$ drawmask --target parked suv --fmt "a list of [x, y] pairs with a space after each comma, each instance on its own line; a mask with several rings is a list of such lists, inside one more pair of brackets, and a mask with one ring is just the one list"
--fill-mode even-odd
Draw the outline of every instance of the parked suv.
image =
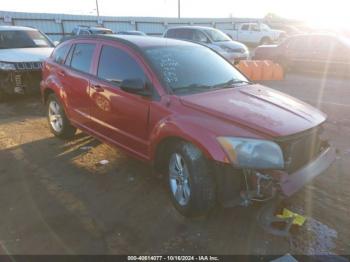
[[41, 85], [43, 100], [46, 104], [50, 129], [57, 137], [72, 137], [77, 128], [105, 142], [120, 148], [137, 158], [153, 166], [154, 170], [167, 178], [171, 200], [178, 211], [187, 217], [207, 214], [217, 202], [227, 205], [241, 204], [248, 205], [255, 201], [263, 202], [278, 196], [290, 196], [323, 171], [334, 161], [335, 151], [320, 136], [326, 116], [315, 108], [294, 98], [269, 88], [251, 82], [230, 63], [219, 55], [206, 47], [190, 42], [153, 37], [131, 36], [97, 36], [72, 39], [60, 44], [45, 63]]
[[77, 36], [78, 35], [87, 35], [104, 34], [113, 34], [113, 32], [111, 29], [105, 28], [101, 26], [92, 26], [78, 25], [73, 29], [72, 34], [73, 35]]
[[46, 35], [35, 29], [27, 27], [11, 26], [0, 26], [0, 100], [4, 99], [5, 96], [11, 94], [21, 94], [39, 92], [39, 84], [41, 80], [41, 73], [42, 61], [50, 56], [54, 46], [53, 44]]
[[242, 60], [249, 58], [249, 50], [244, 44], [231, 40], [227, 35], [220, 31], [216, 29], [209, 27], [187, 26], [180, 27], [170, 28], [164, 33], [164, 37], [168, 38], [172, 38], [191, 41], [199, 43], [204, 45], [214, 50], [220, 54], [233, 63], [236, 63]]
[[349, 76], [350, 72], [350, 41], [348, 38], [327, 34], [303, 34], [288, 38], [279, 45], [261, 46], [255, 50], [255, 59], [268, 59], [279, 63], [287, 70], [310, 71], [316, 71], [324, 73], [336, 73], [345, 76]]

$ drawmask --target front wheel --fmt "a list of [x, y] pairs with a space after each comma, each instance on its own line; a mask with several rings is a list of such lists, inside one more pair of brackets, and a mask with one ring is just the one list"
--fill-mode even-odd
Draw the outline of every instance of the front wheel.
[[200, 150], [190, 143], [185, 142], [181, 142], [170, 150], [168, 165], [168, 174], [170, 197], [176, 209], [183, 215], [188, 217], [192, 217], [206, 215], [214, 207], [216, 202], [215, 181], [212, 175], [207, 161]]
[[51, 131], [55, 136], [63, 138], [69, 138], [73, 137], [76, 132], [76, 128], [70, 124], [70, 123], [64, 111], [63, 107], [57, 98], [55, 94], [50, 94], [48, 98], [47, 105], [47, 115], [50, 128]]
[[265, 37], [261, 39], [260, 44], [261, 45], [270, 45], [272, 42], [270, 38], [266, 37]]

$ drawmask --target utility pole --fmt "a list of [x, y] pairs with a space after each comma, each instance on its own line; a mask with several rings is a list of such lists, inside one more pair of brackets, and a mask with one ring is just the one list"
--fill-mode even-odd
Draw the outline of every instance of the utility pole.
[[98, 0], [96, 0], [96, 7], [97, 17], [99, 17], [99, 11]]
[[181, 18], [181, 0], [178, 0], [178, 18]]

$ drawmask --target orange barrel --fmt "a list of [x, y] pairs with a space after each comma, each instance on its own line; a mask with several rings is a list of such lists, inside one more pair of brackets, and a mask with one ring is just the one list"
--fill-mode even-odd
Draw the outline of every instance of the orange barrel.
[[249, 67], [249, 62], [246, 60], [241, 60], [236, 66], [243, 74], [249, 78], [253, 77], [252, 76], [252, 70], [250, 66]]
[[252, 70], [252, 75], [251, 79], [257, 81], [262, 80], [262, 61], [257, 60], [255, 61], [250, 61], [250, 67]]
[[272, 61], [268, 60], [264, 60], [263, 62], [262, 60], [262, 80], [273, 80], [273, 76], [274, 64]]
[[273, 66], [273, 80], [283, 80], [284, 78], [284, 71], [282, 66], [277, 63], [276, 62]]

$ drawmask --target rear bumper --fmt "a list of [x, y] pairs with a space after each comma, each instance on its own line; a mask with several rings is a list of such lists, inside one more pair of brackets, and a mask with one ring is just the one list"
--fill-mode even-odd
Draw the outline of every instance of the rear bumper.
[[290, 174], [284, 172], [281, 174], [281, 178], [280, 183], [281, 189], [285, 196], [289, 197], [294, 194], [302, 188], [305, 184], [309, 182], [317, 176], [321, 174], [335, 161], [336, 157], [336, 150], [332, 147], [328, 147], [315, 159], [294, 173]]

